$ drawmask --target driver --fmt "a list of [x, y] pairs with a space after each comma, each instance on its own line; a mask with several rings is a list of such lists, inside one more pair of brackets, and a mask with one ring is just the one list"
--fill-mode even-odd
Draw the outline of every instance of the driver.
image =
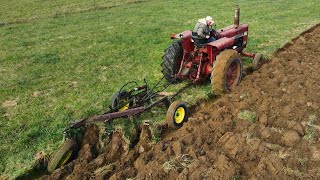
[[214, 22], [211, 16], [207, 16], [206, 18], [199, 19], [196, 24], [192, 33], [192, 35], [197, 37], [201, 40], [207, 40], [207, 42], [212, 42], [216, 40], [215, 38], [210, 36], [210, 33], [212, 29], [212, 25], [214, 25]]

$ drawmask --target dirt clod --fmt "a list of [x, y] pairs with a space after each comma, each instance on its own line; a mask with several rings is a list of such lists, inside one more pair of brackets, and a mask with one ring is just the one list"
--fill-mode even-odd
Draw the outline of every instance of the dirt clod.
[[294, 131], [290, 131], [285, 133], [284, 134], [282, 138], [282, 142], [283, 141], [285, 145], [289, 146], [293, 147], [292, 146], [296, 145], [296, 144], [300, 139], [300, 137], [298, 133]]

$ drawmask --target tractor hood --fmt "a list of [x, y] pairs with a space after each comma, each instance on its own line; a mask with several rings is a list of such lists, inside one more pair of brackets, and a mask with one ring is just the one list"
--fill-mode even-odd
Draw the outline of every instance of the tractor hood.
[[219, 50], [221, 50], [225, 48], [233, 45], [234, 43], [234, 38], [230, 38], [224, 37], [222, 38], [217, 40], [213, 42], [208, 43], [207, 45], [209, 45], [215, 47]]

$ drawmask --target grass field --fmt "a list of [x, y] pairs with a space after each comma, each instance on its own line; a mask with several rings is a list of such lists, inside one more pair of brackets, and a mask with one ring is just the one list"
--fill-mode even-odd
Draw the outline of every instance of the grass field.
[[[265, 1], [261, 0], [249, 1], [242, 0], [225, 2], [221, 0], [213, 1], [205, 0], [200, 3], [192, 0], [184, 1], [138, 1], [122, 0], [117, 2], [97, 0], [95, 9], [92, 1], [81, 1], [72, 4], [65, 0], [45, 2], [41, 1], [22, 1], [14, 0], [2, 2], [0, 14], [0, 22], [10, 22], [17, 23], [0, 27], [0, 128], [0, 168], [1, 178], [13, 178], [23, 173], [31, 167], [39, 152], [49, 154], [55, 150], [61, 142], [63, 128], [72, 120], [103, 112], [107, 109], [109, 98], [123, 83], [133, 80], [140, 82], [146, 77], [151, 83], [162, 77], [160, 66], [163, 50], [172, 42], [169, 38], [171, 32], [180, 32], [188, 29], [192, 29], [197, 19], [210, 15], [214, 18], [218, 28], [230, 25], [233, 21], [233, 8], [238, 3], [241, 8], [241, 22], [249, 23], [249, 45], [246, 51], [260, 52], [269, 55], [291, 38], [320, 21], [320, 9], [318, 0]], [[194, 103], [197, 99], [206, 97], [210, 89], [209, 84], [198, 87], [192, 88], [182, 95], [183, 99]]]
[[109, 0], [81, 0], [77, 2], [72, 2], [65, 0], [44, 1], [34, 0], [11, 0], [1, 4], [3, 9], [1, 9], [0, 14], [1, 19], [0, 23], [19, 23], [28, 22], [34, 20], [44, 19], [50, 17], [54, 17], [63, 16], [72, 13], [76, 13], [90, 11], [100, 9], [105, 9], [124, 5], [132, 3], [143, 2], [145, 0], [119, 0], [115, 1]]

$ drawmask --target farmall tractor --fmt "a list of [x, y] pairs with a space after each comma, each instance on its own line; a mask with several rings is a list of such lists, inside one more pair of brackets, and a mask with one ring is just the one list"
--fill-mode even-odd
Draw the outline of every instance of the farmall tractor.
[[[179, 100], [173, 101], [175, 97], [190, 85], [203, 82], [211, 77], [212, 92], [217, 95], [233, 90], [240, 82], [243, 72], [242, 56], [253, 58], [252, 69], [256, 71], [262, 64], [262, 54], [256, 54], [244, 53], [243, 51], [247, 44], [248, 34], [248, 24], [239, 24], [240, 9], [236, 6], [234, 24], [211, 33], [217, 40], [209, 43], [205, 42], [192, 35], [192, 31], [188, 30], [171, 36], [172, 39], [176, 39], [165, 51], [162, 64], [164, 77], [160, 80], [151, 88], [146, 81], [144, 85], [140, 86], [134, 81], [125, 84], [110, 98], [110, 110], [100, 115], [95, 116], [82, 119], [72, 122], [64, 131], [64, 142], [59, 148], [51, 157], [48, 163], [48, 171], [51, 172], [69, 162], [77, 156], [78, 148], [81, 141], [82, 134], [86, 125], [98, 122], [103, 122], [107, 125], [112, 125], [112, 121], [118, 118], [129, 117], [132, 121], [142, 113], [149, 111], [156, 106], [163, 105], [167, 106], [166, 123], [170, 128], [180, 128], [188, 119], [188, 110], [187, 103]], [[164, 95], [163, 92], [170, 84], [183, 79], [191, 79], [190, 83], [176, 92], [170, 95]], [[169, 82], [162, 87], [160, 82], [165, 79]], [[133, 88], [127, 88], [130, 84], [136, 86]]]
[[207, 43], [192, 34], [191, 29], [177, 34], [171, 34], [171, 39], [176, 39], [165, 51], [162, 64], [162, 72], [164, 76], [169, 82], [173, 83], [182, 79], [189, 79], [195, 83], [200, 83], [207, 79], [211, 78], [212, 93], [216, 95], [220, 95], [226, 92], [233, 90], [241, 81], [243, 70], [242, 56], [253, 58], [252, 69], [255, 70], [261, 66], [262, 60], [262, 54], [252, 54], [243, 52], [243, 51], [247, 44], [248, 36], [248, 24], [239, 24], [240, 12], [239, 6], [235, 8], [234, 24], [216, 31], [211, 31], [211, 36], [214, 37], [217, 41]]

